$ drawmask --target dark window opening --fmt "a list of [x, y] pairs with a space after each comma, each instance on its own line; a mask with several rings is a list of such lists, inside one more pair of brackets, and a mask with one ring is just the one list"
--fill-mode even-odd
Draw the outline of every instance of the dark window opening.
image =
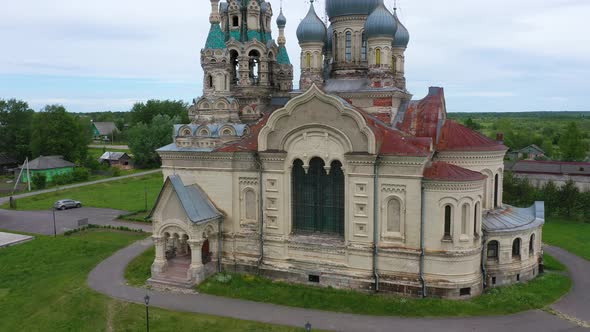
[[210, 75], [208, 75], [207, 80], [207, 84], [208, 88], [213, 88], [213, 77]]
[[446, 239], [450, 239], [451, 237], [451, 230], [452, 212], [452, 208], [450, 205], [446, 205], [448, 206], [445, 206], [444, 227], [444, 238]]
[[212, 256], [210, 250], [209, 241], [208, 239], [204, 241], [204, 242], [201, 249], [202, 261], [203, 264], [206, 264], [212, 261]]
[[480, 202], [476, 203], [474, 210], [474, 236], [477, 238], [479, 235], [478, 223], [478, 219], [480, 211], [479, 212]]
[[256, 85], [259, 83], [260, 69], [260, 55], [258, 51], [254, 50], [253, 50], [248, 54], [249, 56], [249, 77], [252, 83], [252, 84]]
[[338, 36], [335, 32], [333, 38], [333, 46], [334, 50], [333, 52], [334, 56], [334, 60], [337, 61], [338, 61], [340, 57], [338, 53], [339, 51], [338, 47], [339, 45], [338, 40]]
[[309, 275], [308, 278], [309, 282], [318, 283], [320, 282], [320, 276], [318, 275]]
[[498, 207], [499, 205], [499, 196], [498, 198], [499, 190], [499, 174], [496, 174], [495, 177], [494, 195], [494, 207]]
[[487, 258], [490, 259], [498, 259], [498, 255], [499, 245], [498, 241], [490, 241], [487, 246]]
[[530, 239], [529, 246], [529, 256], [533, 256], [534, 254], [534, 248], [535, 234], [532, 234]]
[[361, 61], [366, 61], [367, 59], [367, 41], [365, 32], [362, 33], [361, 54]]
[[309, 162], [309, 167], [306, 174], [303, 166], [303, 162], [298, 159], [294, 161], [292, 173], [292, 201], [293, 231], [296, 233], [321, 233], [332, 234], [340, 236], [344, 236], [344, 175], [342, 169], [342, 164], [338, 161], [332, 162], [329, 173], [326, 172], [324, 161], [319, 158], [314, 158]]
[[520, 257], [521, 244], [521, 240], [522, 239], [518, 238], [514, 240], [512, 248], [512, 254], [513, 258], [519, 259]]
[[471, 288], [461, 288], [460, 291], [460, 296], [467, 296], [471, 295]]
[[496, 283], [496, 277], [492, 277], [492, 285], [495, 285]]
[[232, 26], [234, 27], [238, 27], [239, 25], [239, 18], [237, 16], [233, 16], [232, 19]]
[[532, 271], [533, 275], [534, 277], [536, 274], [536, 270], [534, 267]]
[[520, 281], [520, 274], [517, 274], [516, 276], [516, 280], [519, 281]]
[[237, 84], [239, 81], [239, 69], [238, 52], [234, 50], [233, 49], [230, 53], [231, 74], [231, 80], [232, 84]]

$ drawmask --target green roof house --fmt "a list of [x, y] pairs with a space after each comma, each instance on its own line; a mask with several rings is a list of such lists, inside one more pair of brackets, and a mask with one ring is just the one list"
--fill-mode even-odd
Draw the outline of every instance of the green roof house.
[[[64, 160], [62, 156], [41, 156], [29, 162], [29, 168], [30, 176], [32, 177], [36, 174], [44, 174], [48, 182], [52, 181], [53, 176], [60, 174], [65, 174], [73, 172], [76, 165], [74, 163]], [[24, 169], [22, 175], [22, 182], [26, 184], [29, 180], [27, 175], [26, 164], [24, 164], [19, 168]]]
[[114, 122], [92, 122], [92, 126], [93, 136], [95, 139], [108, 138], [112, 138], [113, 133], [117, 132], [118, 130]]

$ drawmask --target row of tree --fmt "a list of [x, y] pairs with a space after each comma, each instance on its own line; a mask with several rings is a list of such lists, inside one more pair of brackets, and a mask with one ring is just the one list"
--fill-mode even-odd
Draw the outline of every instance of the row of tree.
[[560, 187], [553, 182], [549, 182], [539, 189], [535, 187], [525, 178], [520, 178], [515, 176], [510, 172], [506, 172], [503, 184], [503, 201], [508, 204], [515, 206], [530, 206], [536, 201], [545, 201], [545, 216], [554, 217], [562, 217], [579, 219], [590, 223], [590, 192], [581, 192], [574, 182], [570, 180]]
[[118, 136], [125, 138], [135, 159], [135, 165], [139, 167], [156, 167], [160, 164], [160, 160], [155, 150], [165, 145], [172, 143], [172, 129], [174, 123], [188, 123], [187, 104], [181, 101], [157, 100], [151, 100], [145, 103], [136, 103], [129, 112], [107, 112], [86, 114], [82, 113], [70, 113], [61, 105], [48, 105], [39, 112], [33, 111], [26, 102], [14, 99], [6, 100], [0, 99], [0, 151], [8, 154], [19, 162], [23, 162], [28, 157], [32, 159], [42, 155], [62, 155], [65, 159], [94, 169], [97, 161], [88, 159], [87, 146], [92, 140], [91, 120], [102, 122], [109, 121], [115, 122], [121, 134]]

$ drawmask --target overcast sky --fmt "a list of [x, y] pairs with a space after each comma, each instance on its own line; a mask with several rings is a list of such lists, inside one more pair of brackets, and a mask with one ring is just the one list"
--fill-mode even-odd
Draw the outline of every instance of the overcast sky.
[[[126, 111], [136, 102], [151, 99], [181, 99], [188, 102], [202, 93], [202, 73], [199, 60], [209, 27], [208, 19], [210, 7], [208, 0], [110, 0], [92, 1], [58, 0], [20, 0], [3, 2], [0, 24], [0, 38], [3, 47], [0, 53], [0, 99], [17, 98], [27, 101], [36, 110], [47, 104], [60, 103], [72, 111]], [[590, 0], [399, 0], [400, 17], [410, 32], [411, 40], [406, 56], [406, 73], [408, 88], [415, 98], [423, 98], [429, 86], [444, 86], [446, 93], [448, 110], [454, 112], [483, 111], [590, 111], [590, 4]], [[284, 0], [283, 10], [287, 20], [287, 44], [298, 82], [299, 50], [295, 33], [296, 27], [307, 11], [308, 0]], [[315, 2], [319, 14], [324, 12], [324, 0]], [[276, 18], [280, 4], [279, 0], [271, 0]], [[386, 5], [392, 9], [394, 0], [386, 0]], [[272, 35], [276, 40], [278, 33], [275, 28]]]

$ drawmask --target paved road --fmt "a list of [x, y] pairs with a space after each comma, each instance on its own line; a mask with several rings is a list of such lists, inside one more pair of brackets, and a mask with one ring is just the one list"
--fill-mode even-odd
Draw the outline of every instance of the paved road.
[[[100, 225], [125, 226], [134, 229], [140, 229], [151, 233], [152, 229], [151, 224], [130, 222], [123, 222], [114, 220], [120, 215], [128, 212], [118, 210], [83, 207], [78, 209], [73, 209], [62, 211], [55, 211], [56, 227], [57, 233], [60, 234], [68, 230], [78, 228], [77, 221], [81, 219], [88, 218], [88, 223]], [[0, 229], [48, 235], [54, 235], [53, 220], [53, 215], [51, 210], [39, 211], [22, 211], [4, 210], [0, 209]]]
[[[177, 294], [149, 291], [151, 298], [150, 304], [157, 307], [178, 311], [201, 313], [269, 323], [302, 327], [308, 320], [315, 328], [339, 331], [451, 331], [455, 332], [470, 331], [535, 331], [589, 331], [571, 322], [539, 310], [535, 310], [513, 315], [493, 317], [487, 317], [419, 319], [390, 317], [378, 317], [311, 310], [219, 297], [202, 294]], [[97, 266], [88, 277], [88, 285], [97, 291], [118, 299], [141, 304], [146, 293], [146, 289], [127, 286], [124, 279], [124, 271], [129, 262], [152, 245], [151, 240], [145, 239], [121, 250]], [[587, 296], [590, 291], [583, 283], [576, 290], [553, 306], [559, 310], [564, 310], [566, 314], [574, 316], [580, 313], [579, 318], [583, 318], [588, 313], [590, 305], [587, 300]], [[548, 248], [548, 252], [553, 253], [573, 272], [580, 271], [572, 278], [577, 283], [590, 274], [590, 262], [582, 260], [571, 254], [556, 248]]]
[[104, 146], [107, 150], [110, 149], [125, 150], [129, 150], [129, 149], [128, 145], [112, 145], [108, 144], [104, 145], [98, 144], [91, 144], [87, 146], [91, 148], [98, 148], [102, 149]]
[[[59, 187], [48, 189], [30, 192], [22, 194], [12, 196], [17, 199], [22, 198], [33, 196], [46, 193], [54, 192], [66, 189], [82, 187], [95, 184], [109, 182], [129, 178], [147, 175], [156, 173], [161, 172], [160, 168], [155, 170], [153, 170], [132, 174], [123, 176], [115, 177], [93, 181], [74, 184]], [[8, 196], [6, 197], [0, 197], [0, 206], [10, 201]]]

